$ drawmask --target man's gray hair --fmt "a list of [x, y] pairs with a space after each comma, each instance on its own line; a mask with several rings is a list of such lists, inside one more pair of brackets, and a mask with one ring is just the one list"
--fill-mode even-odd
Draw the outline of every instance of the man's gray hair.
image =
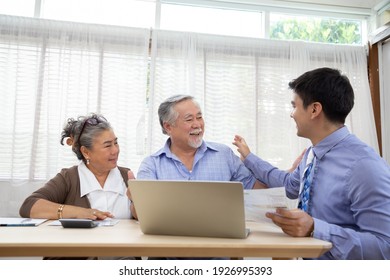
[[193, 96], [187, 95], [175, 95], [168, 98], [160, 104], [158, 111], [159, 119], [163, 134], [167, 134], [167, 133], [164, 128], [164, 123], [168, 123], [172, 125], [174, 124], [178, 117], [178, 112], [174, 111], [174, 106], [179, 103], [186, 100], [192, 100], [200, 109], [200, 106]]

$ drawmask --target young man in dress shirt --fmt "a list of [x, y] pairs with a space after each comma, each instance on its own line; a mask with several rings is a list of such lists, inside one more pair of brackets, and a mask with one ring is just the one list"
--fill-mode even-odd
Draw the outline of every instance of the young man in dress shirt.
[[321, 256], [320, 259], [390, 259], [390, 167], [374, 150], [348, 131], [344, 123], [354, 104], [354, 93], [348, 78], [335, 69], [320, 68], [305, 73], [288, 84], [293, 91], [291, 118], [296, 122], [298, 136], [308, 138], [312, 144], [297, 169], [291, 174], [278, 169], [251, 153], [244, 139], [240, 136], [235, 137], [233, 144], [237, 146], [245, 165], [262, 181], [269, 187], [285, 186], [287, 196], [291, 198], [299, 198], [303, 203], [304, 171], [307, 164], [306, 160], [311, 149], [314, 156], [309, 176], [308, 207], [306, 211], [299, 209], [289, 210], [279, 209], [274, 213], [267, 213], [267, 216], [287, 234], [296, 237], [312, 236], [319, 239], [331, 242], [333, 246], [331, 250]]

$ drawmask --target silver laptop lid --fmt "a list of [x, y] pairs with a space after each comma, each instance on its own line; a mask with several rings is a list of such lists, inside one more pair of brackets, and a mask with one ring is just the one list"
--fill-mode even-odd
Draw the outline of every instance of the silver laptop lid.
[[247, 237], [248, 231], [245, 227], [245, 214], [243, 192], [243, 185], [239, 182], [179, 181], [143, 180], [128, 180], [129, 186], [137, 213], [142, 232], [146, 234], [175, 235], [232, 238], [243, 238]]

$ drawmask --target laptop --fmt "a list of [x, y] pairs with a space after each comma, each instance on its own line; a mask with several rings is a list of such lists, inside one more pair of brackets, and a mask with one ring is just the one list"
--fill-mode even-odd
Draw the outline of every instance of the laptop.
[[241, 182], [197, 181], [170, 181], [129, 179], [128, 184], [131, 191], [133, 202], [136, 209], [141, 230], [145, 234], [186, 236], [232, 238], [247, 238], [249, 231], [245, 226], [245, 215], [243, 186]]

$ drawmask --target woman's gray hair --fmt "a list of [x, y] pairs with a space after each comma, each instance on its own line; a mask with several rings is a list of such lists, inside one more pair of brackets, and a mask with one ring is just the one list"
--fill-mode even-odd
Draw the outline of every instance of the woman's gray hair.
[[110, 123], [101, 115], [93, 113], [88, 116], [80, 116], [76, 119], [72, 118], [69, 118], [66, 123], [61, 134], [61, 145], [64, 145], [64, 138], [70, 138], [65, 142], [69, 145], [72, 146], [72, 150], [76, 155], [79, 160], [86, 161], [80, 149], [83, 145], [88, 149], [92, 148], [94, 139], [97, 137], [103, 132], [107, 130], [112, 130]]
[[176, 95], [168, 98], [159, 105], [158, 112], [159, 120], [162, 130], [163, 134], [167, 134], [167, 133], [164, 127], [164, 123], [168, 123], [172, 125], [174, 124], [178, 117], [178, 112], [174, 111], [174, 106], [179, 103], [186, 100], [192, 100], [200, 109], [200, 106], [193, 96], [187, 95]]

